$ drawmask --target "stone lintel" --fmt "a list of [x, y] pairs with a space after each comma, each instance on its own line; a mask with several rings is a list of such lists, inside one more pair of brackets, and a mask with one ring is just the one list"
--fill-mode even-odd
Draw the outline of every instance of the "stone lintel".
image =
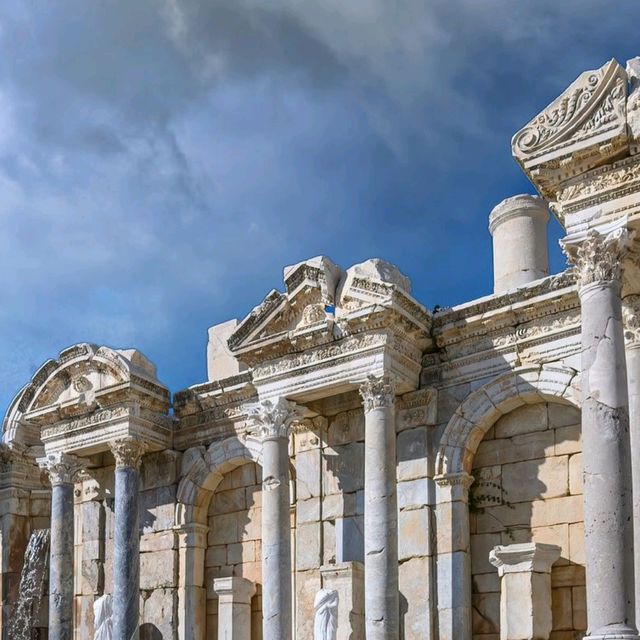
[[234, 603], [249, 604], [256, 591], [256, 586], [254, 582], [246, 578], [233, 576], [235, 577], [223, 577], [214, 579], [213, 584], [213, 590], [219, 598]]
[[335, 343], [300, 353], [288, 355], [275, 361], [256, 366], [253, 372], [255, 385], [261, 398], [287, 397], [304, 403], [322, 398], [355, 390], [371, 375], [389, 374], [396, 380], [396, 393], [403, 394], [416, 390], [419, 385], [419, 378], [422, 367], [422, 350], [409, 341], [399, 338], [386, 331], [351, 336]]
[[64, 451], [78, 455], [86, 456], [108, 451], [110, 442], [118, 439], [131, 438], [144, 442], [149, 451], [156, 451], [172, 447], [175, 420], [170, 416], [141, 407], [135, 403], [127, 403], [99, 410], [71, 419], [63, 420], [42, 429], [41, 438], [47, 451], [54, 452]]
[[522, 543], [503, 546], [497, 546], [490, 552], [489, 561], [498, 568], [500, 576], [511, 573], [535, 572], [542, 573], [550, 573], [552, 565], [560, 556], [561, 548], [557, 545], [538, 543]]

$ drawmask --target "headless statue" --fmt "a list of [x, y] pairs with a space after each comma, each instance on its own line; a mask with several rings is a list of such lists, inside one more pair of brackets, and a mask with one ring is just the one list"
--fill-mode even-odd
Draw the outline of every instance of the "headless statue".
[[95, 631], [94, 636], [94, 640], [113, 640], [112, 621], [112, 598], [110, 594], [105, 594], [94, 601], [93, 605], [94, 615], [94, 625]]
[[325, 589], [320, 589], [316, 595], [314, 602], [314, 606], [316, 611], [314, 629], [314, 640], [336, 640], [337, 636], [338, 594], [337, 590]]

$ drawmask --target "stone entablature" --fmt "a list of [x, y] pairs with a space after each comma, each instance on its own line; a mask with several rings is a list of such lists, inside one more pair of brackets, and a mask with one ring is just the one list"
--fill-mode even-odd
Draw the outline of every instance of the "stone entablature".
[[353, 389], [371, 373], [381, 374], [383, 368], [396, 377], [400, 392], [417, 389], [423, 351], [430, 345], [431, 314], [410, 296], [409, 280], [394, 266], [379, 260], [371, 260], [344, 271], [322, 256], [285, 269], [286, 293], [273, 292], [241, 322], [229, 339], [229, 347], [235, 356], [252, 367], [252, 379], [261, 397], [291, 396], [309, 399], [342, 392]]
[[51, 360], [44, 364], [14, 400], [4, 421], [4, 440], [11, 445], [16, 443], [35, 448], [36, 455], [44, 448], [47, 452], [64, 451], [87, 455], [108, 450], [108, 440], [129, 435], [148, 441], [153, 449], [161, 449], [172, 445], [174, 422], [167, 414], [170, 404], [170, 393], [156, 378], [154, 365], [136, 350], [117, 350], [83, 343], [64, 350], [57, 360]]

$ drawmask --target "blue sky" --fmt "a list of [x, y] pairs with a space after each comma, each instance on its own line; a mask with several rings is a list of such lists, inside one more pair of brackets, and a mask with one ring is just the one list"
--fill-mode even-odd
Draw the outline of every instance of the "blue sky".
[[[46, 2], [5, 0], [0, 5], [0, 336], [0, 411], [44, 361], [72, 343], [87, 341], [119, 347], [137, 347], [157, 364], [160, 378], [175, 391], [205, 379], [206, 327], [247, 313], [272, 288], [282, 288], [282, 266], [323, 253], [345, 268], [375, 255], [395, 263], [412, 279], [415, 296], [427, 306], [456, 304], [491, 292], [491, 245], [486, 216], [502, 198], [533, 190], [510, 156], [510, 137], [582, 72], [615, 57], [621, 62], [640, 53], [638, 0], [428, 0], [326, 0], [322, 2], [235, 0], [132, 0]], [[557, 226], [552, 228], [552, 269], [562, 270]]]

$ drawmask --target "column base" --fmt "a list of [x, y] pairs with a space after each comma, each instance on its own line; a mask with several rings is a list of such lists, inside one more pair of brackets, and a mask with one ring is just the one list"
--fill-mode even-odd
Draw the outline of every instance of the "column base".
[[635, 629], [626, 625], [614, 625], [596, 630], [594, 633], [585, 636], [585, 640], [640, 640], [640, 636]]

